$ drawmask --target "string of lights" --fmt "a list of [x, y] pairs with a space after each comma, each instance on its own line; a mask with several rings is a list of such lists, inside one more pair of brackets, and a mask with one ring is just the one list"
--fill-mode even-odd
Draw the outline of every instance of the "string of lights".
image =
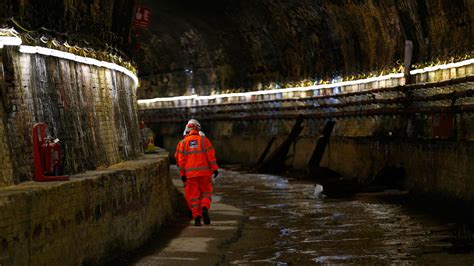
[[[85, 36], [77, 36], [77, 33], [67, 32], [59, 32], [43, 27], [32, 30], [22, 25], [13, 17], [7, 19], [8, 23], [7, 24], [13, 25], [13, 29], [17, 29], [21, 31], [21, 34], [15, 35], [22, 39], [23, 44], [34, 46], [45, 46], [48, 48], [52, 48], [88, 57], [91, 57], [99, 60], [108, 61], [121, 65], [133, 72], [136, 73], [136, 70], [131, 63], [130, 59], [124, 59], [129, 57], [119, 49], [112, 45], [101, 42], [100, 43], [94, 42], [95, 49], [91, 47], [91, 43], [84, 39]], [[77, 43], [82, 43], [78, 45], [73, 45], [70, 43]]]
[[9, 29], [0, 29], [0, 48], [7, 46], [19, 46], [19, 53], [36, 54], [55, 57], [73, 61], [84, 64], [92, 65], [106, 68], [121, 72], [132, 78], [137, 86], [139, 85], [139, 81], [136, 75], [136, 70], [132, 67], [130, 63], [124, 61], [121, 57], [111, 54], [107, 56], [103, 56], [103, 51], [101, 56], [97, 52], [90, 48], [83, 48], [75, 46], [71, 46], [65, 42], [61, 44], [59, 41], [43, 36], [37, 41], [44, 44], [48, 47], [46, 47], [35, 45], [23, 45], [23, 39], [26, 39], [30, 44], [32, 37], [27, 35], [22, 39], [20, 34], [15, 29], [11, 28]]
[[[334, 88], [370, 83], [380, 81], [387, 81], [395, 79], [400, 79], [404, 77], [404, 73], [391, 73], [391, 74], [355, 80], [337, 82], [300, 87], [282, 88], [284, 89], [265, 90], [237, 93], [229, 93], [210, 95], [198, 96], [200, 95], [194, 95], [171, 97], [167, 97], [148, 99], [139, 100], [138, 103], [144, 105], [160, 102], [172, 102], [184, 100], [192, 100], [197, 103], [202, 100], [213, 100], [225, 98], [245, 97], [249, 100], [252, 96], [298, 92], [317, 91]], [[411, 70], [409, 74], [414, 75], [445, 69], [457, 68], [474, 64], [474, 59], [468, 59], [463, 61], [430, 66], [424, 68]]]

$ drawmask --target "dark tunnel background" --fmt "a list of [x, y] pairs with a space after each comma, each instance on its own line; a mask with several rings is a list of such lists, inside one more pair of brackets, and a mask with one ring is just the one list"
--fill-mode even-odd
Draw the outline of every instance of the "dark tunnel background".
[[143, 83], [139, 97], [146, 98], [161, 96], [189, 94], [193, 92], [203, 95], [210, 94], [214, 91], [229, 92], [252, 90], [299, 83], [308, 84], [320, 79], [330, 79], [336, 76], [362, 75], [370, 71], [393, 71], [402, 64], [405, 40], [412, 40], [414, 44], [414, 56], [413, 61], [415, 65], [462, 57], [472, 53], [474, 1], [421, 0], [383, 1], [368, 0], [350, 1], [271, 0], [253, 1], [214, 1], [165, 0], [156, 2], [148, 0], [140, 3], [152, 9], [150, 29], [134, 31], [134, 56], [141, 64], [140, 73]]
[[[51, 36], [75, 44], [118, 52], [110, 47], [116, 47], [124, 57], [131, 56], [138, 66], [142, 84], [138, 98], [188, 94], [194, 92], [202, 95], [217, 92], [231, 92], [270, 88], [295, 84], [311, 84], [316, 80], [327, 80], [337, 76], [364, 76], [370, 71], [393, 71], [401, 65], [405, 40], [412, 40], [414, 44], [414, 65], [427, 64], [441, 60], [453, 60], [472, 55], [474, 0], [339, 0], [335, 1], [319, 0], [204, 0], [200, 1], [184, 0], [137, 0], [27, 1], [1, 0], [0, 7], [1, 24], [18, 27], [7, 18], [13, 18], [28, 30], [37, 30], [31, 34]], [[133, 15], [135, 6], [143, 6], [151, 11], [149, 28], [133, 28]]]

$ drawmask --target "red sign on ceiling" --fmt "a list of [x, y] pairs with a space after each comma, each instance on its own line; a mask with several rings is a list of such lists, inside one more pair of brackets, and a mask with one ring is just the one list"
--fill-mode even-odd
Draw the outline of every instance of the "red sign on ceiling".
[[135, 27], [146, 28], [149, 26], [151, 13], [150, 9], [146, 7], [142, 6], [137, 6], [134, 18], [133, 26]]

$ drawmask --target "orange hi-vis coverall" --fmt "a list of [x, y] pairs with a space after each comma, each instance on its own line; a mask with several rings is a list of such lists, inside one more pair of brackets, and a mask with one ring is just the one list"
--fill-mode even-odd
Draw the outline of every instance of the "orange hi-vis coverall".
[[212, 175], [214, 171], [218, 169], [215, 152], [211, 142], [205, 136], [200, 136], [198, 130], [191, 130], [181, 143], [178, 157], [178, 164], [181, 176], [186, 176], [185, 196], [192, 211], [193, 219], [201, 215], [202, 207], [207, 207], [209, 210], [212, 197]]
[[181, 150], [181, 146], [184, 139], [182, 140], [181, 140], [178, 142], [174, 156], [175, 156], [176, 165], [179, 167], [179, 155], [180, 155], [179, 151]]
[[[184, 140], [185, 139], [183, 139], [178, 142], [174, 156], [175, 156], [176, 165], [179, 167], [179, 161], [180, 151], [182, 148], [182, 144]], [[191, 208], [189, 204], [189, 202], [186, 198], [186, 204], [189, 211], [191, 210]], [[186, 185], [183, 186], [186, 187]]]

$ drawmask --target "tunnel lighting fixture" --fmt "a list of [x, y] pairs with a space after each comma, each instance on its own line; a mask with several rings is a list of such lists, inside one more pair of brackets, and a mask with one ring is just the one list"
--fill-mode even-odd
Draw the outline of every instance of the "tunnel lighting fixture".
[[37, 51], [36, 47], [24, 45], [21, 45], [19, 49], [20, 52], [23, 53], [32, 54], [37, 53]]
[[339, 82], [337, 83], [316, 85], [305, 87], [296, 87], [280, 89], [256, 91], [240, 93], [219, 94], [213, 95], [203, 96], [193, 95], [187, 96], [167, 97], [150, 99], [146, 99], [138, 100], [138, 104], [147, 104], [157, 102], [173, 101], [184, 100], [212, 100], [221, 98], [232, 97], [249, 97], [253, 96], [273, 94], [295, 92], [302, 92], [337, 87], [354, 85], [368, 83], [378, 81], [386, 80], [394, 78], [399, 78], [403, 77], [403, 73], [396, 73], [388, 75], [368, 78], [359, 80]]
[[73, 61], [81, 63], [90, 65], [94, 65], [98, 67], [104, 67], [113, 70], [121, 72], [127, 75], [132, 78], [138, 87], [139, 81], [136, 75], [131, 71], [126, 68], [116, 64], [95, 59], [76, 55], [72, 53], [62, 51], [39, 46], [22, 45], [22, 39], [18, 37], [18, 33], [13, 29], [8, 29], [0, 28], [0, 33], [7, 35], [5, 36], [0, 36], [0, 49], [7, 45], [12, 46], [19, 46], [20, 53], [31, 54], [39, 54], [47, 56], [51, 56]]
[[463, 61], [452, 63], [436, 65], [437, 66], [432, 66], [421, 69], [417, 69], [410, 71], [410, 74], [413, 75], [429, 72], [438, 70], [445, 69], [456, 68], [472, 64], [474, 64], [474, 59], [469, 59]]
[[[20, 45], [19, 51], [22, 53], [31, 54], [39, 54], [47, 56], [51, 56], [73, 61], [84, 64], [93, 65], [98, 67], [102, 67], [121, 72], [127, 75], [132, 78], [137, 86], [139, 82], [137, 76], [131, 71], [117, 64], [86, 57], [74, 55], [74, 54], [58, 50], [37, 46]], [[1, 44], [1, 38], [0, 41]]]
[[[274, 94], [293, 92], [317, 91], [318, 90], [339, 87], [355, 85], [387, 80], [403, 78], [404, 74], [402, 73], [392, 73], [392, 74], [350, 81], [346, 81], [328, 84], [323, 84], [304, 87], [297, 87], [280, 89], [255, 91], [240, 93], [236, 93], [220, 94], [203, 96], [193, 95], [185, 96], [167, 97], [137, 100], [139, 104], [149, 104], [157, 102], [170, 102], [182, 100], [211, 100], [229, 97], [247, 97], [248, 99], [252, 96]], [[474, 59], [469, 59], [463, 61], [433, 66], [420, 69], [411, 70], [409, 74], [413, 75], [444, 69], [456, 68], [469, 65], [474, 63]]]
[[191, 100], [195, 99], [199, 97], [200, 98], [204, 96], [190, 95], [188, 96], [184, 96], [168, 97], [158, 98], [148, 99], [138, 100], [138, 103], [146, 103], [163, 102], [173, 101], [186, 100]]
[[8, 47], [8, 45], [12, 46], [16, 46], [21, 45], [22, 41], [21, 38], [13, 36], [0, 36], [0, 48], [2, 48], [7, 45]]

